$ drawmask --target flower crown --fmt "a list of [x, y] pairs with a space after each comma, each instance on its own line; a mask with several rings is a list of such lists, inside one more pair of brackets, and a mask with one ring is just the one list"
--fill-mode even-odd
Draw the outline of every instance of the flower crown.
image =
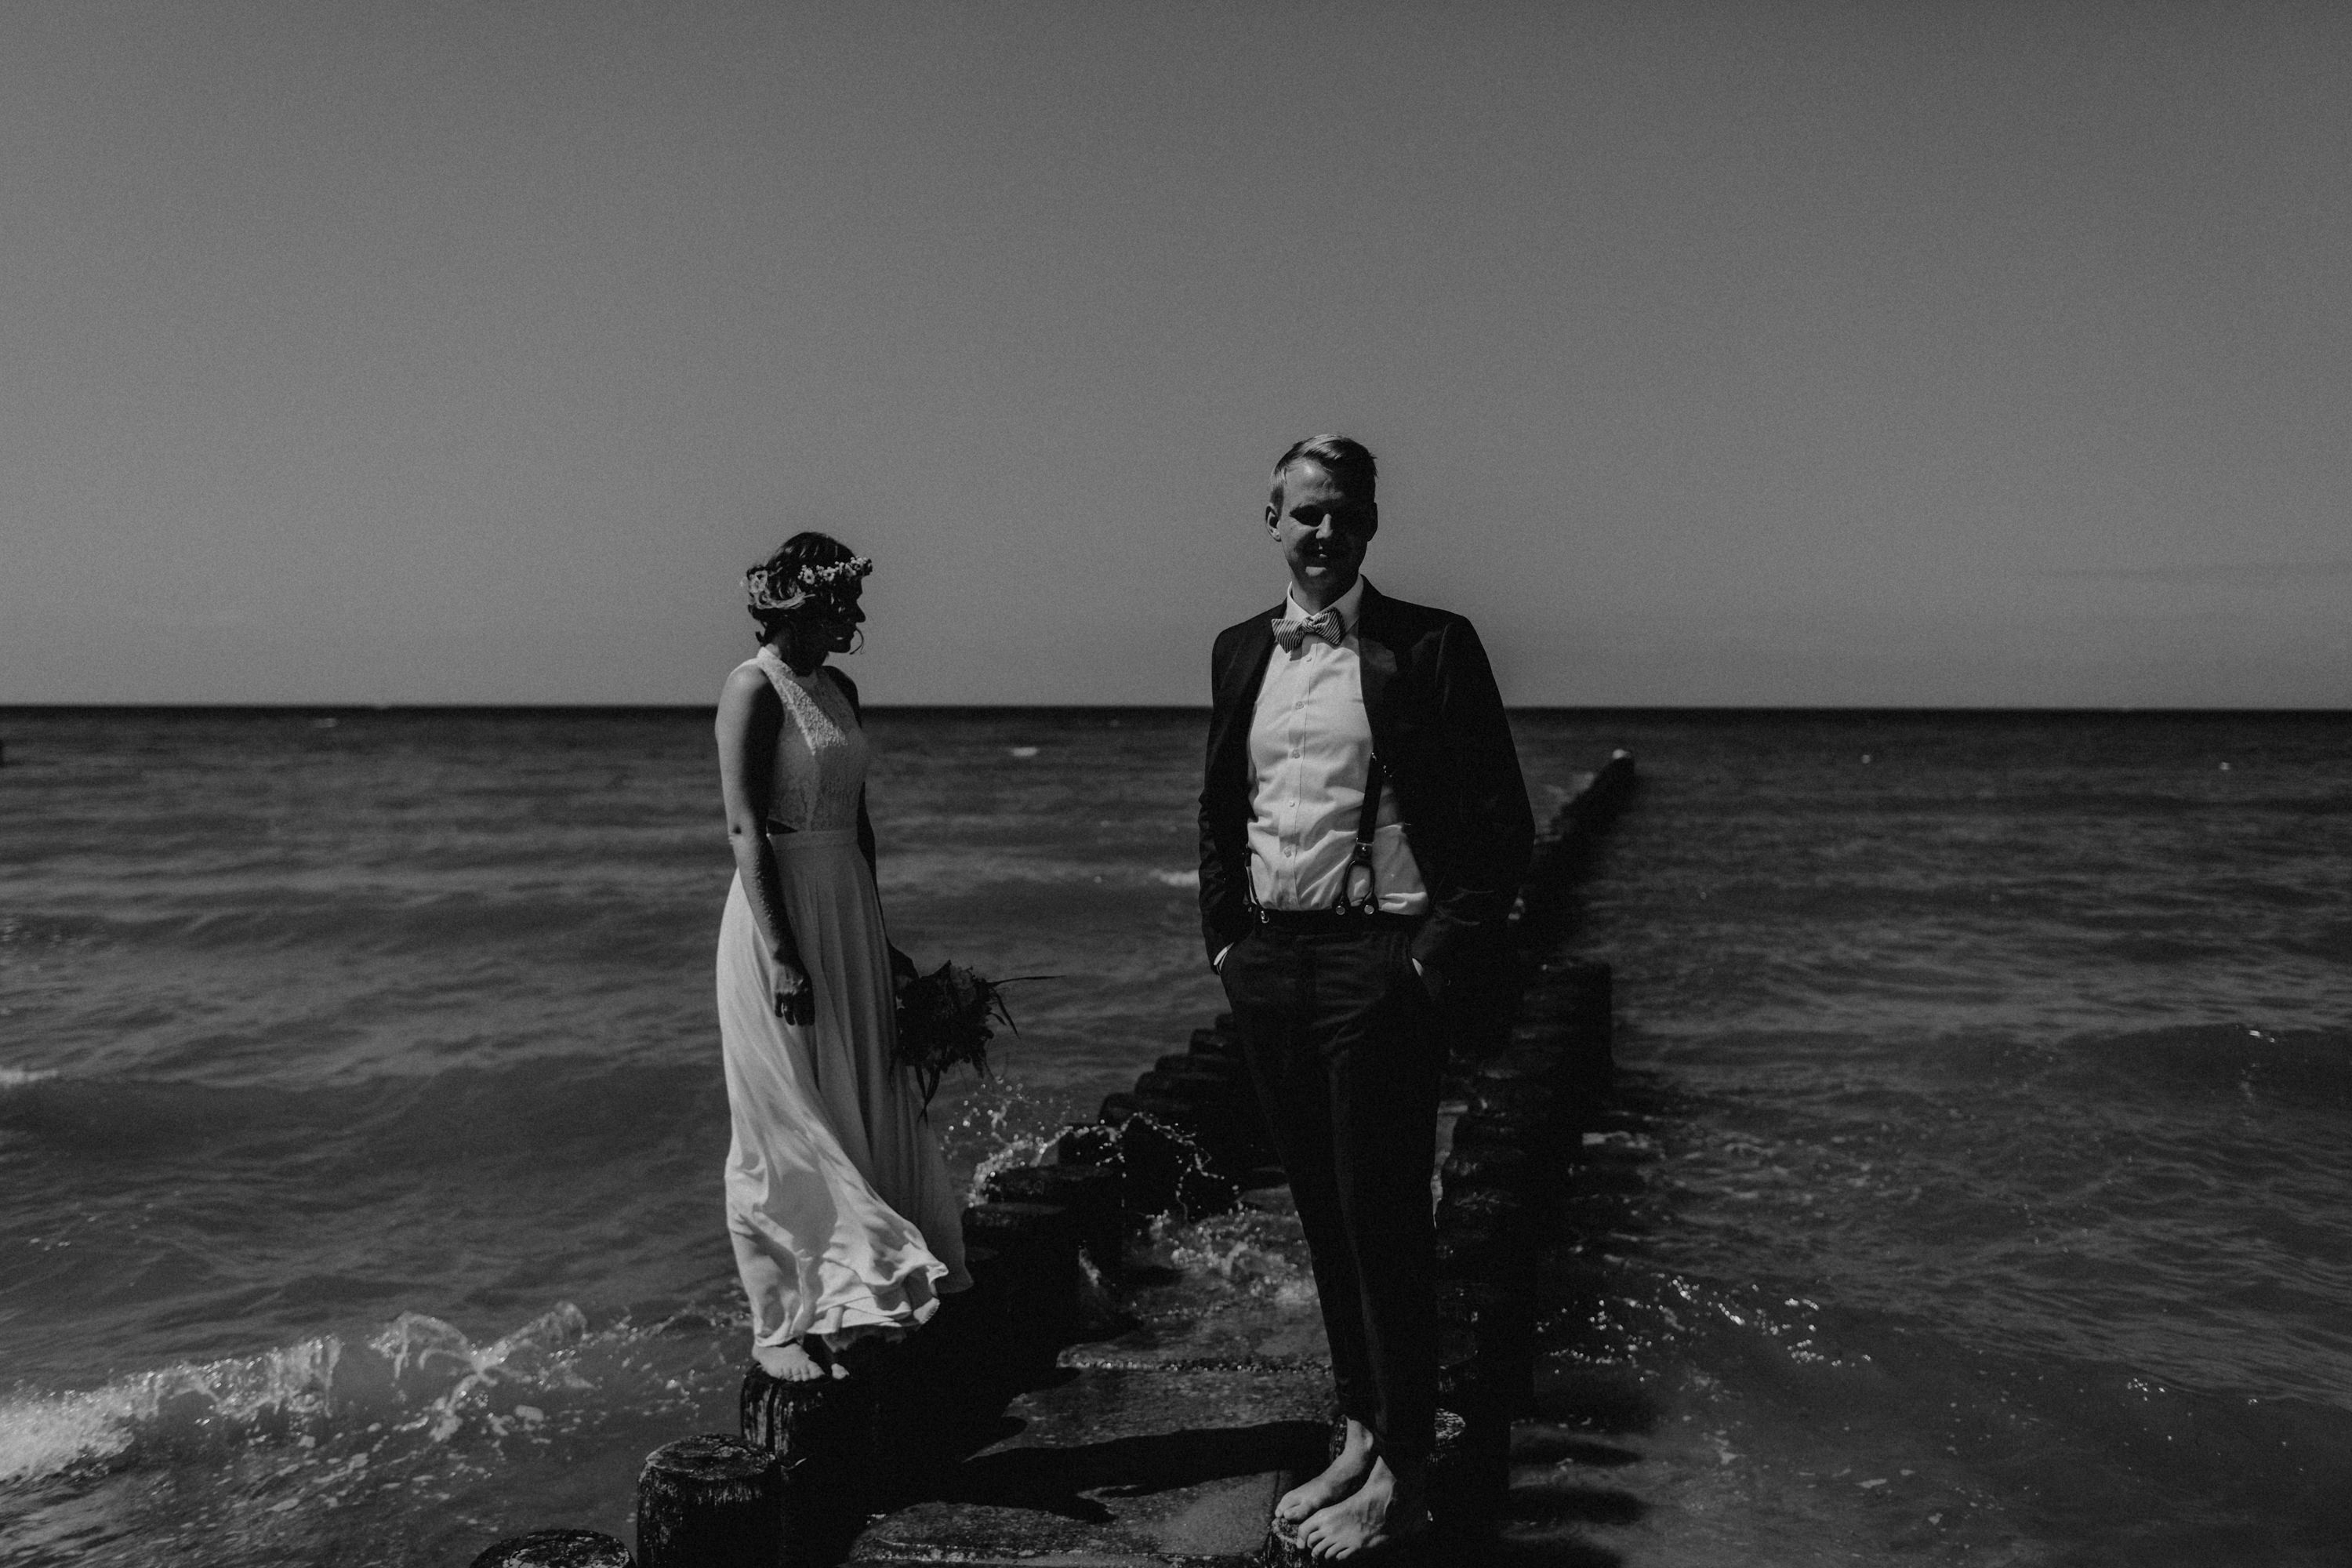
[[823, 593], [844, 582], [854, 582], [870, 575], [874, 565], [868, 558], [856, 557], [829, 565], [803, 564], [793, 571], [783, 566], [753, 568], [743, 579], [751, 609], [784, 612], [801, 607], [812, 594]]

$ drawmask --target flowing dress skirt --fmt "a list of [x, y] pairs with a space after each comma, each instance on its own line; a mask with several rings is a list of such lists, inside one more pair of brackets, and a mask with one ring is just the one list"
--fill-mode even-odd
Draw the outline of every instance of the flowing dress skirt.
[[896, 1022], [886, 938], [873, 878], [850, 829], [772, 834], [787, 915], [814, 989], [814, 1023], [790, 1026], [774, 1015], [773, 971], [739, 876], [725, 908], [717, 960], [717, 995], [732, 1130], [725, 1182], [728, 1224], [758, 1346], [779, 1345], [805, 1333], [844, 1337], [864, 1329], [913, 1326], [936, 1311], [938, 1293], [967, 1289], [959, 1205], [931, 1131], [908, 1078], [891, 1066]]

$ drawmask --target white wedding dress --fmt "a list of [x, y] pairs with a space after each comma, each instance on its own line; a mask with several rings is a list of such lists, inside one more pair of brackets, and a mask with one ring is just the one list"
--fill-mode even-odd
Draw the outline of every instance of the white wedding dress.
[[739, 876], [728, 897], [717, 955], [717, 996], [732, 1133], [725, 1176], [727, 1220], [759, 1347], [776, 1346], [810, 1332], [838, 1342], [863, 1330], [914, 1326], [936, 1311], [938, 1293], [966, 1289], [960, 1208], [916, 1089], [892, 1064], [896, 1020], [886, 938], [874, 878], [856, 840], [868, 746], [844, 689], [823, 668], [802, 679], [765, 646], [754, 660], [782, 699], [785, 714], [775, 749], [770, 838], [780, 871], [786, 913], [815, 995], [813, 1025], [789, 1026], [774, 1014], [773, 968]]

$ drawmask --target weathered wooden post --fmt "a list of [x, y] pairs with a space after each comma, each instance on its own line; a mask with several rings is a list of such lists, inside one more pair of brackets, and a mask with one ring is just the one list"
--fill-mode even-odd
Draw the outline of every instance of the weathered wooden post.
[[1468, 1112], [1490, 1126], [1509, 1128], [1528, 1142], [1538, 1142], [1558, 1134], [1560, 1111], [1559, 1097], [1551, 1088], [1531, 1075], [1503, 1068], [1474, 1073], [1469, 1086]]
[[1120, 1152], [1117, 1128], [1098, 1121], [1066, 1124], [1055, 1146], [1055, 1159], [1060, 1165], [1087, 1166], [1117, 1172]]
[[1189, 1052], [1166, 1054], [1158, 1058], [1152, 1069], [1139, 1080], [1138, 1092], [1171, 1092], [1196, 1087], [1220, 1098], [1231, 1092], [1241, 1071], [1237, 1058], [1222, 1056], [1202, 1056]]
[[631, 1555], [623, 1541], [599, 1531], [572, 1528], [548, 1528], [498, 1541], [473, 1558], [469, 1568], [631, 1568]]
[[1533, 1318], [1531, 1300], [1525, 1290], [1457, 1282], [1441, 1287], [1438, 1396], [1443, 1406], [1458, 1414], [1464, 1422], [1451, 1482], [1457, 1503], [1473, 1517], [1486, 1518], [1498, 1510], [1508, 1489], [1510, 1424], [1532, 1396]]
[[962, 1221], [967, 1246], [985, 1248], [996, 1255], [992, 1267], [1001, 1277], [996, 1285], [1003, 1331], [1024, 1350], [1050, 1350], [1076, 1321], [1079, 1301], [1077, 1260], [1079, 1228], [1072, 1210], [1055, 1203], [989, 1202], [967, 1207]]
[[637, 1568], [775, 1568], [783, 1561], [782, 1472], [776, 1457], [737, 1437], [709, 1434], [675, 1440], [649, 1455], [640, 1477], [637, 1501]]
[[1452, 1150], [1444, 1163], [1442, 1173], [1445, 1190], [1450, 1193], [1459, 1186], [1477, 1185], [1523, 1190], [1533, 1170], [1533, 1156], [1525, 1146], [1501, 1142], [1482, 1142]]
[[[1477, 1530], [1492, 1520], [1497, 1499], [1487, 1467], [1473, 1447], [1470, 1425], [1460, 1413], [1441, 1406], [1437, 1413], [1435, 1439], [1430, 1465], [1429, 1504], [1433, 1525], [1456, 1539]], [[1507, 1434], [1506, 1430], [1506, 1459], [1507, 1456]]]
[[1190, 1037], [1190, 1048], [1193, 1053], [1205, 1056], [1237, 1057], [1240, 1051], [1234, 1015], [1230, 1011], [1216, 1015], [1208, 1027], [1193, 1030]]
[[1524, 1000], [1513, 1037], [1523, 1045], [1543, 1052], [1556, 1060], [1553, 1075], [1559, 1087], [1584, 1098], [1606, 1087], [1612, 1071], [1613, 976], [1608, 964], [1571, 960], [1548, 970]]
[[1066, 1206], [1074, 1216], [1079, 1245], [1103, 1280], [1115, 1282], [1122, 1272], [1128, 1220], [1120, 1201], [1118, 1173], [1099, 1164], [1059, 1163], [1008, 1169], [992, 1174], [987, 1185], [988, 1195], [995, 1201], [1038, 1203]]
[[[1236, 1182], [1219, 1168], [1210, 1151], [1184, 1122], [1190, 1112], [1187, 1104], [1158, 1098], [1113, 1093], [1103, 1101], [1101, 1125], [1108, 1130], [1110, 1154], [1096, 1154], [1097, 1162], [1111, 1163], [1122, 1175], [1122, 1203], [1129, 1212], [1145, 1216], [1178, 1208], [1193, 1215], [1222, 1212], [1231, 1207], [1239, 1189]], [[1092, 1139], [1079, 1140], [1065, 1134], [1063, 1159], [1069, 1160], [1074, 1148], [1082, 1157], [1103, 1146]]]
[[1155, 1071], [1142, 1075], [1133, 1094], [1108, 1099], [1102, 1111], [1104, 1121], [1121, 1121], [1138, 1114], [1194, 1147], [1207, 1166], [1231, 1163], [1240, 1152], [1242, 1121], [1224, 1083], [1213, 1085], [1200, 1077], [1159, 1073]]
[[1214, 1085], [1236, 1139], [1236, 1157], [1248, 1162], [1270, 1156], [1273, 1147], [1271, 1130], [1258, 1099], [1256, 1086], [1240, 1055], [1237, 1038], [1225, 1029], [1195, 1030], [1189, 1052], [1160, 1058], [1156, 1071], [1181, 1075], [1193, 1080]]
[[1535, 1243], [1532, 1209], [1521, 1194], [1507, 1188], [1481, 1185], [1464, 1185], [1448, 1188], [1439, 1206], [1438, 1222], [1442, 1231], [1462, 1226], [1493, 1231], [1508, 1245], [1531, 1247]]
[[1507, 1420], [1520, 1414], [1532, 1401], [1535, 1316], [1532, 1299], [1525, 1293], [1486, 1284], [1458, 1281], [1440, 1285], [1438, 1301], [1441, 1326], [1466, 1331], [1473, 1334], [1476, 1353], [1471, 1371], [1475, 1385], [1453, 1397], [1441, 1387], [1441, 1402], [1454, 1409], [1493, 1409]]
[[871, 1497], [876, 1478], [877, 1401], [872, 1366], [851, 1377], [791, 1381], [774, 1379], [755, 1364], [746, 1372], [739, 1398], [741, 1437], [775, 1456], [782, 1474], [781, 1510], [783, 1563], [793, 1564], [830, 1562], [854, 1533]]

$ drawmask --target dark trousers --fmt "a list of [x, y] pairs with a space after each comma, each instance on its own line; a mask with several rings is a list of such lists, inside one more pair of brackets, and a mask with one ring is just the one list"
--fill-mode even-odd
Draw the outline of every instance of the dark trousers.
[[1436, 1015], [1409, 960], [1410, 926], [1401, 922], [1352, 930], [1297, 931], [1256, 925], [1228, 954], [1221, 970], [1244, 1054], [1262, 1100], [1308, 1243], [1342, 1412], [1370, 1428], [1391, 1458], [1424, 1459], [1432, 1448], [1435, 1388], [1434, 1246], [1430, 1187], [1442, 1053]]

